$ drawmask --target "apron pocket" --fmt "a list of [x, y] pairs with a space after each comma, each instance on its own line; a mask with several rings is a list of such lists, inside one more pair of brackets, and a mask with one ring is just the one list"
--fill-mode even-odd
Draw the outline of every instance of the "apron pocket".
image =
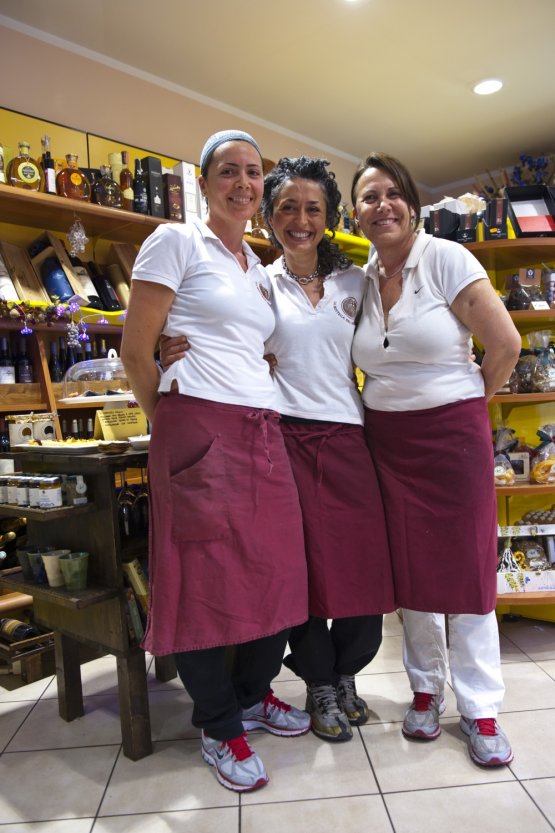
[[208, 450], [202, 458], [191, 466], [178, 472], [171, 477], [172, 513], [171, 511], [172, 541], [204, 541], [221, 539], [227, 536], [229, 530], [227, 502], [225, 492], [225, 460], [218, 435], [216, 436]]

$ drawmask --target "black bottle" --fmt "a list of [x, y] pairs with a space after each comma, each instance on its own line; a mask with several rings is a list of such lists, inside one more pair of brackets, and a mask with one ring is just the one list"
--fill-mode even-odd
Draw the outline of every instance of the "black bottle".
[[86, 265], [94, 285], [102, 302], [104, 309], [108, 311], [117, 311], [121, 310], [121, 305], [113, 287], [111, 283], [106, 276], [102, 273], [98, 267], [93, 261], [89, 261]]
[[38, 629], [33, 625], [15, 619], [5, 618], [0, 618], [0, 636], [10, 642], [14, 642], [21, 641], [28, 638], [39, 635]]
[[60, 336], [59, 341], [59, 361], [62, 372], [66, 372], [65, 371], [67, 364], [67, 358], [66, 341], [64, 336]]
[[16, 357], [15, 364], [16, 382], [24, 384], [29, 384], [33, 382], [33, 367], [27, 355], [27, 343], [25, 338], [20, 338], [19, 345], [19, 351]]
[[61, 364], [59, 358], [57, 345], [55, 341], [52, 341], [50, 347], [49, 371], [51, 380], [54, 383], [58, 383], [62, 381], [64, 373], [64, 369]]
[[68, 344], [67, 349], [67, 358], [66, 365], [65, 369], [66, 371], [75, 364], [78, 360], [75, 348], [70, 344]]
[[16, 378], [15, 373], [15, 366], [10, 354], [10, 350], [8, 338], [4, 336], [0, 338], [0, 384], [10, 384], [15, 383]]
[[134, 192], [134, 211], [141, 214], [149, 214], [148, 201], [147, 174], [142, 169], [140, 159], [135, 159]]
[[0, 418], [0, 453], [9, 452], [10, 450], [10, 446], [9, 433], [6, 424], [6, 419], [2, 415]]
[[75, 273], [79, 279], [87, 298], [89, 307], [97, 309], [103, 309], [103, 305], [87, 268], [78, 257], [70, 256], [70, 260], [74, 269]]

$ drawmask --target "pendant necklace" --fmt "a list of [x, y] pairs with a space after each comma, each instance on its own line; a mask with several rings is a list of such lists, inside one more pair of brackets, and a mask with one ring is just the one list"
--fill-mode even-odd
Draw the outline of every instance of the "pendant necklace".
[[303, 286], [312, 283], [316, 279], [320, 277], [318, 266], [314, 272], [307, 276], [299, 276], [291, 272], [287, 265], [285, 258], [282, 255], [282, 261], [285, 273], [291, 278]]

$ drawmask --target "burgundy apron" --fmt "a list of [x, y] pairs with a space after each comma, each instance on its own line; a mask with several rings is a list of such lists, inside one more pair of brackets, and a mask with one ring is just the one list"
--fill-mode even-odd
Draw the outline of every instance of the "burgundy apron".
[[391, 612], [394, 608], [393, 585], [383, 507], [376, 475], [361, 426], [320, 422], [300, 423], [283, 421], [282, 430], [298, 490], [303, 517], [309, 586], [309, 611], [312, 616], [324, 618], [340, 618]]
[[497, 511], [493, 472], [493, 456], [490, 425], [485, 398], [478, 398], [423, 410], [403, 412], [385, 412], [365, 409], [366, 435], [380, 481], [388, 528], [397, 602], [401, 607], [427, 612], [484, 614], [494, 609], [496, 603]]
[[149, 564], [150, 609], [143, 647], [156, 655], [242, 643], [282, 631], [307, 619], [307, 582], [302, 525], [298, 496], [275, 412], [172, 394], [162, 397], [156, 409], [149, 452], [149, 477], [151, 524]]

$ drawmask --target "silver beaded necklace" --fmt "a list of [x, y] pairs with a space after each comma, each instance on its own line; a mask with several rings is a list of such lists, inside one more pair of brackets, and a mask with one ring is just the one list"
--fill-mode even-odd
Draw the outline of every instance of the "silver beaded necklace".
[[312, 282], [316, 279], [320, 277], [318, 267], [314, 272], [307, 276], [299, 276], [291, 272], [286, 263], [285, 259], [282, 255], [282, 261], [284, 270], [286, 274], [297, 282], [302, 285], [306, 285]]

